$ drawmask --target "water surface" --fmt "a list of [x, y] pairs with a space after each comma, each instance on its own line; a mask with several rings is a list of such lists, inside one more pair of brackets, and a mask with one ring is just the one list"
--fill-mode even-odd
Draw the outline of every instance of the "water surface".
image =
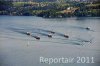
[[[91, 57], [95, 57], [94, 61], [96, 62], [93, 64], [82, 64], [84, 66], [94, 66], [100, 63], [100, 58], [99, 60], [100, 52], [100, 36], [99, 38], [100, 30], [100, 18], [98, 17], [84, 17], [80, 18], [75, 17], [69, 18], [54, 18], [48, 19], [39, 17], [29, 16], [0, 16], [0, 66], [48, 66], [50, 65], [49, 64], [41, 63], [39, 61], [40, 56], [47, 57], [55, 57], [53, 58], [62, 57], [75, 57], [80, 56]], [[49, 66], [61, 66], [65, 66], [67, 65], [65, 64], [52, 64]], [[73, 63], [75, 64], [66, 64], [69, 65], [74, 66], [80, 66], [81, 64]], [[31, 32], [32, 34], [32, 36], [30, 36], [26, 35], [26, 32]], [[33, 37], [36, 36], [40, 37], [40, 41]], [[68, 38], [64, 37], [64, 35], [68, 35], [70, 37]], [[49, 34], [52, 35], [52, 38], [48, 37]], [[89, 26], [90, 30], [85, 29]], [[55, 32], [54, 34], [50, 32], [51, 31]]]

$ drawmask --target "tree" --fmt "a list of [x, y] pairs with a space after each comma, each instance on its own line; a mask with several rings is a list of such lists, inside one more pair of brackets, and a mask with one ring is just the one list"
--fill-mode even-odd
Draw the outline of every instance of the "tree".
[[1, 0], [0, 3], [0, 11], [5, 10], [11, 7], [12, 6], [13, 6], [12, 2], [11, 1], [7, 1]]

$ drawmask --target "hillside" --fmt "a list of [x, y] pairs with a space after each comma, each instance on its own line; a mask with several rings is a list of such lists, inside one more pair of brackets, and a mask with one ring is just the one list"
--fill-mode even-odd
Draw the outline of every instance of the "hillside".
[[[15, 15], [20, 16], [36, 16], [50, 18], [54, 18], [69, 17], [76, 17], [74, 16], [81, 17], [90, 17], [88, 16], [93, 17], [99, 17], [100, 15], [100, 3], [94, 3], [96, 2], [92, 3], [78, 2], [68, 2], [61, 4], [62, 3], [48, 2], [8, 2], [0, 1], [0, 15], [13, 15], [17, 16]], [[40, 1], [48, 1], [46, 0], [37, 0]]]

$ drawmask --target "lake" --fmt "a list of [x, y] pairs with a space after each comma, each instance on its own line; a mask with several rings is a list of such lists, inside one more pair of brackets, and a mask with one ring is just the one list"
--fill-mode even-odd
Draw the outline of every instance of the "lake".
[[[100, 30], [100, 17], [79, 17], [61, 18], [44, 18], [32, 16], [0, 16], [0, 66], [68, 66], [99, 66], [100, 64], [100, 36], [99, 38]], [[73, 62], [71, 63], [55, 63], [49, 64], [44, 62], [40, 62], [40, 57], [53, 58], [60, 58], [62, 57], [67, 58], [71, 57], [72, 59], [73, 57], [75, 58]], [[92, 56], [93, 58], [94, 63], [77, 63], [77, 57], [89, 57], [89, 61], [91, 61]], [[38, 37], [41, 39], [36, 39], [36, 37]], [[30, 35], [26, 34], [28, 33], [32, 34]], [[50, 36], [52, 37], [49, 37]], [[84, 59], [83, 60], [84, 62]], [[87, 59], [86, 60], [87, 62]]]

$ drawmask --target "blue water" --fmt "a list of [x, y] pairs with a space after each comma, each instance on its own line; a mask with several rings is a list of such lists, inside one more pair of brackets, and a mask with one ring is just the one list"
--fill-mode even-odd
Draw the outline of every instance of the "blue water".
[[[65, 56], [63, 57], [76, 56], [93, 56], [97, 58], [95, 60], [97, 64], [98, 63], [100, 59], [98, 58], [100, 54], [100, 40], [99, 36], [100, 32], [100, 17], [84, 17], [78, 18], [80, 17], [62, 18], [50, 18], [50, 19], [38, 17], [32, 16], [0, 16], [0, 64], [1, 64], [0, 66], [49, 66], [48, 64], [43, 64], [39, 63], [39, 58], [40, 56], [51, 57], [60, 57]], [[51, 66], [66, 66], [66, 64], [52, 64]], [[25, 33], [29, 32], [33, 35], [30, 36]], [[70, 37], [68, 38], [64, 37], [64, 35], [68, 35]], [[38, 40], [34, 37], [40, 37], [40, 40]], [[48, 37], [48, 35], [52, 35], [52, 38]], [[87, 28], [88, 26], [89, 30], [85, 28]], [[83, 66], [86, 66], [84, 63]], [[76, 66], [78, 66], [78, 65], [77, 63]], [[72, 64], [71, 66], [73, 66]], [[55, 33], [52, 33], [53, 32]], [[76, 51], [73, 51], [74, 50]]]

